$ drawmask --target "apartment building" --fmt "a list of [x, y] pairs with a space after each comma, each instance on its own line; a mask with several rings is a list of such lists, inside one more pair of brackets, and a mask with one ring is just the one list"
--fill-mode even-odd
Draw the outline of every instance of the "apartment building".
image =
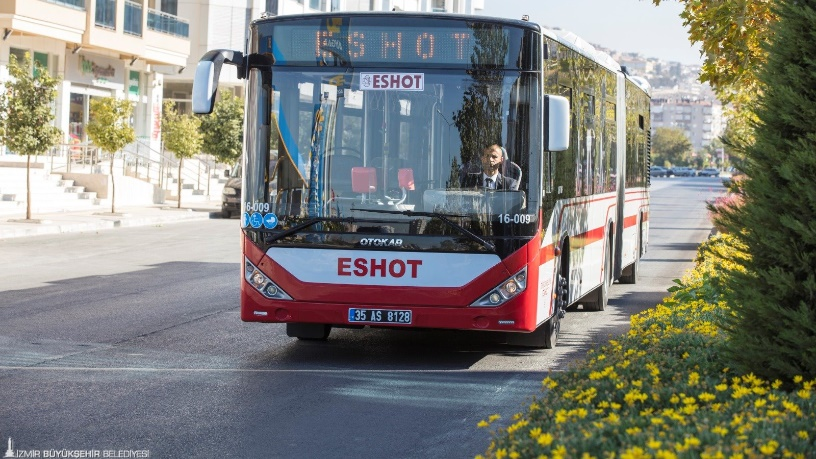
[[723, 130], [723, 116], [721, 104], [717, 101], [709, 99], [700, 99], [689, 97], [680, 97], [670, 98], [657, 96], [651, 100], [651, 123], [652, 129], [663, 127], [679, 128], [685, 132], [691, 143], [694, 151], [698, 151], [707, 146], [715, 139], [721, 135]]
[[133, 124], [138, 137], [156, 150], [160, 144], [160, 121], [163, 96], [163, 74], [157, 71], [158, 66], [185, 66], [190, 54], [189, 22], [177, 15], [178, 0], [2, 0], [0, 4], [0, 80], [7, 80], [10, 55], [16, 55], [19, 62], [26, 53], [62, 80], [55, 105], [56, 117], [55, 124], [64, 132], [66, 143], [87, 141], [86, 125], [88, 121], [90, 100], [94, 97], [114, 97], [133, 101], [135, 105]]

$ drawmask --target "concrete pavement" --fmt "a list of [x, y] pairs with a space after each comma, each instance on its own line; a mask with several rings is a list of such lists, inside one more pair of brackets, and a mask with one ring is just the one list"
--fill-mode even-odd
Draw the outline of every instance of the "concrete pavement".
[[95, 209], [91, 210], [42, 213], [33, 213], [31, 220], [25, 221], [25, 213], [0, 216], [0, 239], [6, 239], [54, 234], [92, 232], [122, 227], [161, 225], [177, 222], [215, 218], [220, 218], [220, 201], [203, 201], [186, 204], [182, 202], [181, 209], [177, 208], [177, 203], [171, 203], [117, 208], [117, 212], [113, 214], [108, 210]]

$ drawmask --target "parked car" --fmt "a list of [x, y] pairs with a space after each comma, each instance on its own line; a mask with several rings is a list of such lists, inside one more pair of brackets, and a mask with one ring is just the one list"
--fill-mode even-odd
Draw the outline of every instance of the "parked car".
[[685, 177], [693, 177], [697, 175], [696, 170], [689, 167], [683, 166], [677, 166], [670, 169], [669, 168], [668, 175], [672, 176]]
[[707, 168], [700, 171], [699, 170], [698, 176], [711, 177], [718, 177], [720, 176], [720, 172], [718, 169], [714, 168]]
[[224, 174], [227, 179], [222, 192], [222, 218], [229, 218], [234, 215], [241, 217], [240, 207], [242, 180], [241, 165], [237, 164], [232, 170], [226, 170]]
[[650, 169], [650, 175], [653, 177], [665, 177], [669, 174], [667, 174], [667, 170], [665, 167], [657, 166], [651, 166]]

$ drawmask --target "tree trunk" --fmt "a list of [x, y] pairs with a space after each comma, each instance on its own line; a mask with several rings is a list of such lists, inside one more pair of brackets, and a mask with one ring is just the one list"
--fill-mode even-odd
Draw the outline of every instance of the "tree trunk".
[[183, 158], [179, 158], [178, 175], [178, 182], [177, 191], [178, 195], [177, 208], [181, 209], [181, 205], [182, 183], [182, 170]]
[[32, 199], [31, 193], [30, 166], [31, 155], [29, 154], [27, 157], [27, 166], [26, 168], [27, 172], [26, 177], [26, 193], [27, 197], [26, 202], [26, 220], [30, 220], [32, 217], [32, 210], [31, 212], [32, 207], [31, 203]]
[[115, 156], [113, 153], [111, 156], [110, 170], [111, 182], [111, 214], [115, 213], [115, 183], [114, 164]]

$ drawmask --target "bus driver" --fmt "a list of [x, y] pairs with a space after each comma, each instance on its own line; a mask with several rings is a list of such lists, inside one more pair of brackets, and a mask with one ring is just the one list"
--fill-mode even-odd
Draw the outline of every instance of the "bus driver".
[[481, 188], [501, 190], [518, 190], [519, 186], [518, 180], [503, 174], [503, 166], [506, 160], [503, 148], [496, 144], [494, 144], [485, 148], [481, 157], [481, 173], [469, 173], [464, 169], [460, 177], [460, 183], [463, 188]]

